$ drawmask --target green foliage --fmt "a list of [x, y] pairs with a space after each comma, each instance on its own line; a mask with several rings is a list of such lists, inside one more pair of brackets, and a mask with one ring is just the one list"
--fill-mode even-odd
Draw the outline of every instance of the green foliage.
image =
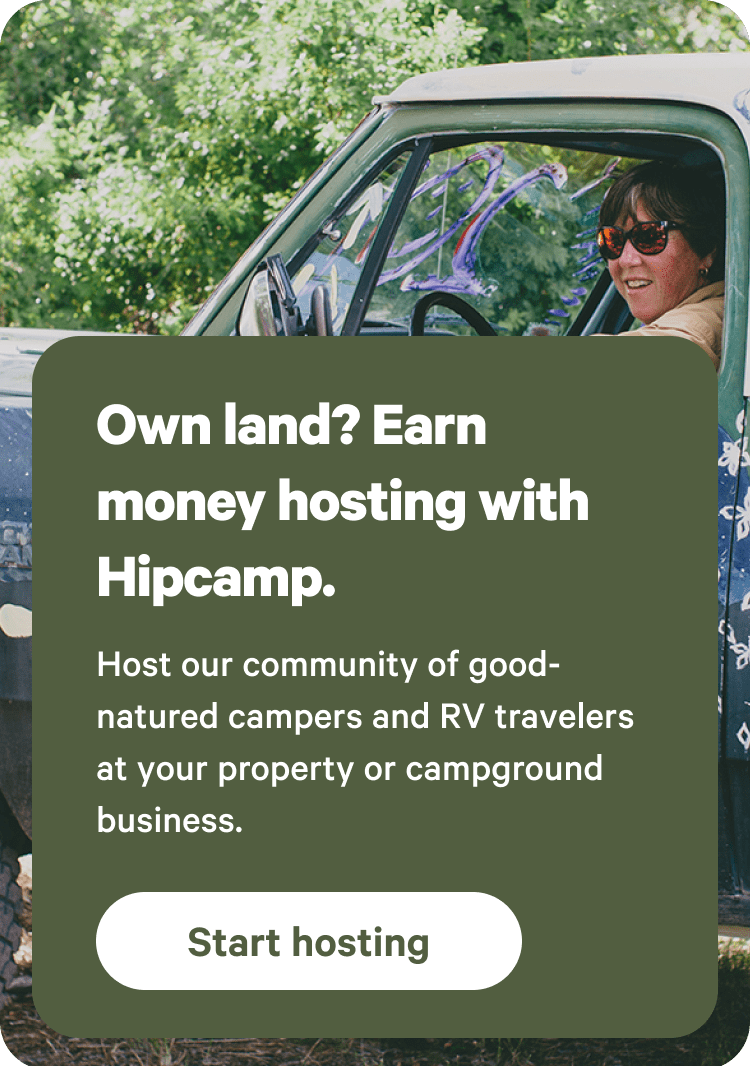
[[472, 0], [456, 0], [456, 8], [466, 18], [473, 18], [489, 27], [478, 52], [478, 62], [490, 63], [584, 56], [649, 53], [747, 50], [748, 42], [742, 23], [732, 12], [711, 0], [606, 0], [493, 0], [479, 4]]
[[175, 333], [272, 216], [370, 107], [371, 97], [415, 73], [474, 62], [602, 52], [745, 48], [736, 18], [708, 0], [661, 7], [656, 0], [630, 0], [625, 14], [620, 0], [486, 0], [482, 4], [458, 0], [450, 6], [424, 0], [131, 0], [126, 8], [98, 0], [49, 0], [25, 7], [9, 21], [0, 43], [0, 324]]
[[0, 45], [0, 121], [6, 134], [0, 159], [4, 180], [0, 194], [0, 322], [20, 324], [170, 332], [176, 331], [281, 205], [369, 107], [372, 94], [413, 73], [465, 61], [481, 35], [453, 11], [419, 0], [304, 0], [294, 5], [275, 0], [266, 3], [134, 0], [126, 9], [104, 4], [102, 0], [53, 0], [23, 9], [10, 22]]

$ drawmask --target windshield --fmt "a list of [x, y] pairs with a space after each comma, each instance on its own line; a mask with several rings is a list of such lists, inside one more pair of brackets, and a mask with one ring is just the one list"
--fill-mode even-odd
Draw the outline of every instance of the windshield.
[[[374, 288], [366, 314], [365, 330], [389, 329], [407, 333], [413, 308], [422, 295], [436, 292], [460, 296], [478, 310], [499, 335], [565, 334], [603, 268], [594, 239], [600, 203], [615, 171], [626, 170], [636, 162], [608, 154], [523, 142], [485, 141], [437, 149], [429, 157], [409, 199]], [[293, 281], [304, 312], [312, 287], [322, 281], [331, 289], [334, 307], [334, 333], [340, 333], [354, 288], [405, 163], [401, 156], [360, 195], [303, 265]], [[427, 312], [427, 332], [471, 333], [461, 316], [440, 306]]]

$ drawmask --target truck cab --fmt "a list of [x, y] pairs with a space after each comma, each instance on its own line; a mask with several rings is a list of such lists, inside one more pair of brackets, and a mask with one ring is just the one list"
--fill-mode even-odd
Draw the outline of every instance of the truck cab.
[[[676, 161], [722, 174], [726, 191], [726, 301], [721, 365], [718, 371], [718, 672], [719, 918], [725, 924], [750, 926], [750, 454], [745, 433], [750, 376], [747, 365], [750, 270], [750, 59], [743, 53], [575, 59], [450, 70], [410, 78], [384, 98], [249, 249], [185, 329], [187, 335], [327, 334], [337, 336], [434, 334], [559, 335], [618, 334], [631, 328], [632, 318], [598, 255], [595, 238], [599, 205], [614, 173], [648, 160]], [[654, 432], [673, 443], [680, 392], [675, 390], [675, 409]]]

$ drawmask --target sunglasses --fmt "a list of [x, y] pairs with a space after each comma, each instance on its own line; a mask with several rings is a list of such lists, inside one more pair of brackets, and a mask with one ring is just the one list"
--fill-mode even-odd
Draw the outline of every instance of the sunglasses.
[[629, 231], [614, 225], [602, 226], [597, 229], [597, 242], [600, 253], [607, 261], [619, 258], [623, 252], [626, 242], [630, 241], [634, 248], [643, 255], [650, 256], [659, 254], [666, 248], [668, 241], [668, 234], [671, 229], [679, 229], [678, 225], [670, 221], [646, 221], [636, 223]]

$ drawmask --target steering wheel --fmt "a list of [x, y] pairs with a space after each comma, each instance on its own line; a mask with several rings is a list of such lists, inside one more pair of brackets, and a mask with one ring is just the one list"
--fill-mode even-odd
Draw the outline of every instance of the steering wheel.
[[415, 305], [411, 315], [410, 330], [410, 336], [424, 336], [424, 327], [426, 312], [435, 305], [440, 305], [457, 313], [481, 336], [497, 336], [497, 333], [490, 324], [481, 314], [465, 301], [456, 295], [437, 291], [432, 291], [421, 297]]

